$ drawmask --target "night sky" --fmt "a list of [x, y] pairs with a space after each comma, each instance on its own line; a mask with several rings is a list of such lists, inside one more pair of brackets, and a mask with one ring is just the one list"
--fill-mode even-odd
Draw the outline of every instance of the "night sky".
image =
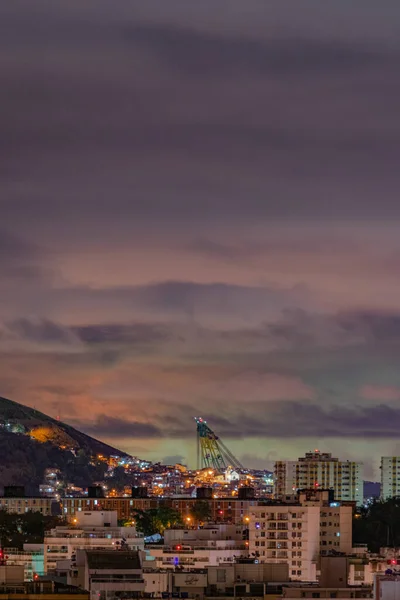
[[0, 394], [46, 412], [123, 449], [150, 460], [182, 460], [195, 467], [195, 414], [203, 416], [247, 466], [268, 467], [275, 458], [294, 458], [314, 447], [366, 462], [366, 477], [378, 477], [380, 455], [400, 454], [400, 77], [400, 3], [391, 1], [305, 0], [201, 0], [79, 1], [11, 0], [0, 4]]

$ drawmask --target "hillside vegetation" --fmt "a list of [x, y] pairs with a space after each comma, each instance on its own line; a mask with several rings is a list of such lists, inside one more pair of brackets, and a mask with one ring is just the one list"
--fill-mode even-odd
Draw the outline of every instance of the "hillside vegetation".
[[107, 466], [104, 462], [96, 461], [96, 456], [100, 454], [106, 457], [113, 455], [126, 456], [126, 454], [85, 434], [66, 424], [58, 421], [36, 410], [4, 398], [0, 398], [0, 485], [25, 485], [29, 487], [36, 486], [43, 481], [44, 469], [49, 468], [56, 468], [60, 469], [62, 479], [66, 482], [73, 482], [77, 485], [83, 487], [96, 481], [103, 479]]

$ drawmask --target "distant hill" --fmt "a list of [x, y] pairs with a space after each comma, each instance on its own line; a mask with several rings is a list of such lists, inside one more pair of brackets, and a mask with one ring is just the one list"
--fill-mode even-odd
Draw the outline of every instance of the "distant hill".
[[66, 424], [50, 417], [41, 412], [5, 398], [0, 397], [0, 482], [1, 486], [13, 484], [37, 485], [42, 482], [44, 470], [48, 468], [60, 468], [61, 477], [80, 486], [86, 486], [94, 481], [103, 479], [107, 465], [102, 461], [90, 460], [100, 455], [107, 457], [114, 455], [123, 456], [129, 455], [117, 449], [91, 437]]

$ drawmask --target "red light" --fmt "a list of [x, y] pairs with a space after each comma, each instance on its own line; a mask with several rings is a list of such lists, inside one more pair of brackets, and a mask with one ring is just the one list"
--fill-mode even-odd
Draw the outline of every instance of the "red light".
[[219, 514], [223, 514], [223, 510], [219, 510], [219, 512], [218, 510]]
[[35, 573], [34, 576], [34, 580], [38, 580], [39, 578], [38, 574]]
[[176, 550], [181, 550], [181, 546], [179, 545], [177, 545], [176, 548]]
[[397, 560], [393, 559], [391, 560], [391, 564], [396, 565], [397, 564]]

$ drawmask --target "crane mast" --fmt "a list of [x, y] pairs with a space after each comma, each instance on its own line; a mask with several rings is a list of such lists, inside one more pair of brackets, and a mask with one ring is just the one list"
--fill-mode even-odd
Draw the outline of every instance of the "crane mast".
[[198, 459], [198, 468], [209, 468], [219, 474], [224, 474], [228, 467], [240, 470], [244, 469], [243, 465], [235, 457], [225, 445], [222, 441], [207, 424], [207, 422], [201, 417], [194, 417], [197, 425]]

